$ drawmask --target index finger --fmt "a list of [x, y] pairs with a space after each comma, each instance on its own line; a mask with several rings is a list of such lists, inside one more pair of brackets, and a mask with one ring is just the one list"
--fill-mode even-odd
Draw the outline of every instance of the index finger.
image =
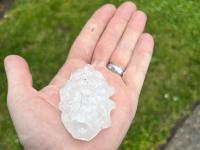
[[71, 48], [68, 59], [80, 59], [87, 63], [90, 63], [92, 55], [93, 55], [93, 51], [95, 47], [97, 42], [109, 21], [113, 15], [115, 11], [115, 6], [111, 4], [106, 4], [97, 10], [88, 21], [76, 39], [74, 43]]

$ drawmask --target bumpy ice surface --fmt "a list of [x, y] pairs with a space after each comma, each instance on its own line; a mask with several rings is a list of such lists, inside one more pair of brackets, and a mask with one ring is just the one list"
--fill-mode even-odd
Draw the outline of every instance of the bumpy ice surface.
[[64, 86], [60, 91], [60, 99], [59, 108], [61, 112], [61, 118], [63, 123], [65, 127], [72, 136], [76, 139], [88, 141], [95, 137], [102, 129], [110, 127], [111, 125], [110, 113], [113, 108], [115, 108], [115, 104], [109, 97], [114, 94], [114, 89], [108, 84], [103, 76], [100, 72], [96, 70], [90, 65], [86, 65], [85, 67], [76, 71], [71, 74], [70, 78]]

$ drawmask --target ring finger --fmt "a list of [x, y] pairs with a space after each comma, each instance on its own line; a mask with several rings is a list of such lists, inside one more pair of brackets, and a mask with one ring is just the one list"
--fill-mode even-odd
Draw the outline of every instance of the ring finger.
[[121, 39], [116, 49], [111, 56], [110, 61], [111, 64], [114, 64], [118, 66], [123, 69], [125, 69], [127, 65], [128, 64], [134, 49], [137, 42], [144, 29], [146, 22], [147, 18], [143, 11], [136, 11], [132, 16]]

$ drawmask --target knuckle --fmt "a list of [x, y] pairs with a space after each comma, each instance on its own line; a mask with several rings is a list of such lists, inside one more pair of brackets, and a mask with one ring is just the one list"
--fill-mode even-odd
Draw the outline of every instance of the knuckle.
[[116, 18], [117, 23], [118, 21], [118, 24], [126, 24], [129, 20], [129, 18], [119, 16], [117, 17]]

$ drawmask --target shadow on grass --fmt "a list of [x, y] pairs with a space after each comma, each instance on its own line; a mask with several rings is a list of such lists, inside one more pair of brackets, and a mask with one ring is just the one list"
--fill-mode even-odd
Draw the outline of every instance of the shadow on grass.
[[196, 107], [200, 105], [200, 99], [198, 100], [192, 105], [190, 109], [191, 109], [191, 114], [188, 114], [179, 120], [177, 122], [174, 127], [175, 128], [172, 128], [170, 132], [170, 136], [166, 139], [166, 143], [163, 143], [165, 144], [159, 146], [157, 149], [160, 150], [164, 150], [167, 146], [171, 140], [172, 140], [176, 133], [179, 128], [181, 128], [186, 120], [187, 119], [189, 118], [192, 113], [193, 113], [196, 108]]

